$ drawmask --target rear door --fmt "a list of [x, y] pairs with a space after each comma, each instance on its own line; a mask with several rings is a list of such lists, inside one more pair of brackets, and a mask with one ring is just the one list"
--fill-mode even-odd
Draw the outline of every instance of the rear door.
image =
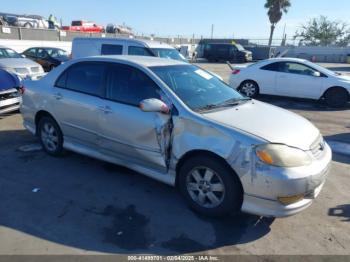
[[58, 79], [55, 85], [52, 99], [55, 116], [58, 121], [67, 140], [88, 146], [96, 146], [98, 127], [98, 116], [99, 112], [98, 107], [101, 103], [102, 90], [105, 74], [106, 64], [101, 62], [81, 62], [73, 65], [66, 70]]
[[100, 138], [99, 145], [103, 153], [122, 160], [130, 164], [136, 164], [163, 172], [167, 171], [167, 161], [166, 130], [171, 116], [153, 112], [143, 112], [139, 107], [140, 102], [145, 99], [152, 98], [160, 98], [160, 90], [153, 80], [140, 70], [131, 66], [120, 64], [111, 64], [108, 70], [106, 81], [106, 99], [101, 103], [100, 112]]

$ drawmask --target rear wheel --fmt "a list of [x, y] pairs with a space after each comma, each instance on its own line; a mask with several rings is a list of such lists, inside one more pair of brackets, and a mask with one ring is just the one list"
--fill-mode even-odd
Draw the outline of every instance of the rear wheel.
[[241, 208], [243, 196], [242, 188], [238, 178], [229, 167], [219, 159], [209, 156], [198, 156], [187, 160], [180, 169], [179, 174], [179, 183], [180, 191], [190, 207], [197, 212], [209, 216], [221, 216], [233, 212], [238, 212]]
[[38, 128], [38, 132], [41, 143], [45, 151], [49, 154], [53, 156], [60, 156], [63, 152], [63, 136], [61, 131], [58, 125], [55, 120], [50, 117], [46, 116], [45, 116], [40, 119]]
[[330, 89], [326, 92], [326, 93], [324, 97], [327, 104], [332, 107], [341, 107], [345, 106], [349, 99], [349, 95], [347, 91], [344, 88], [340, 87], [335, 87]]
[[248, 80], [243, 82], [238, 89], [239, 91], [240, 92], [246, 96], [252, 98], [256, 97], [259, 93], [259, 88], [256, 82]]

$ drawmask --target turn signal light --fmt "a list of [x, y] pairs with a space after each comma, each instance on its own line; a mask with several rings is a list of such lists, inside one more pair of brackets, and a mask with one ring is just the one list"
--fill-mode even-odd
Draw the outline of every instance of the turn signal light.
[[284, 197], [278, 197], [278, 201], [284, 205], [289, 205], [300, 201], [304, 199], [304, 194], [301, 194], [292, 196]]

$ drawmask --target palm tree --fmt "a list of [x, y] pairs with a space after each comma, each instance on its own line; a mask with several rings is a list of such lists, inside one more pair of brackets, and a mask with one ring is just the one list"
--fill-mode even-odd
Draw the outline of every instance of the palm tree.
[[264, 7], [269, 10], [268, 11], [267, 15], [268, 14], [271, 25], [271, 28], [269, 42], [269, 47], [271, 47], [272, 43], [273, 36], [276, 25], [281, 19], [283, 14], [288, 12], [288, 8], [292, 5], [291, 4], [290, 0], [267, 0]]

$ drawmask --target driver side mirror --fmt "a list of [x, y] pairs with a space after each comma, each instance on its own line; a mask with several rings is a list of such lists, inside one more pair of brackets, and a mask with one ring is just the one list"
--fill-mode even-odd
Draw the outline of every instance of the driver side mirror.
[[312, 74], [312, 76], [316, 77], [320, 77], [321, 75], [321, 73], [317, 71], [314, 71]]
[[140, 109], [145, 112], [157, 112], [161, 113], [168, 114], [170, 111], [169, 107], [162, 101], [158, 99], [153, 98], [151, 99], [146, 99], [141, 101], [139, 107], [140, 105]]

